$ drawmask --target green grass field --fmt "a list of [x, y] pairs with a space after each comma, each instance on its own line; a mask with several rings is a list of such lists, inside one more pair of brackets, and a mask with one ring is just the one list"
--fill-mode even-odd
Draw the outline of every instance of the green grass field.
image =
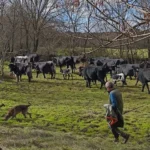
[[[47, 74], [48, 79], [44, 79], [42, 74], [40, 74], [38, 80], [33, 73], [33, 81], [29, 83], [24, 75], [23, 81], [17, 84], [15, 79], [5, 78], [0, 84], [0, 103], [4, 103], [6, 106], [0, 109], [1, 114], [0, 123], [0, 147], [4, 150], [150, 150], [150, 96], [147, 91], [141, 92], [141, 83], [138, 83], [138, 87], [134, 87], [135, 79], [131, 80], [127, 79], [128, 86], [122, 87], [118, 83], [118, 88], [122, 91], [124, 102], [124, 111], [129, 111], [137, 107], [141, 106], [140, 108], [125, 114], [124, 115], [125, 122], [124, 131], [131, 134], [131, 136], [127, 144], [121, 144], [122, 138], [118, 144], [113, 144], [113, 137], [105, 119], [105, 110], [102, 106], [108, 102], [108, 95], [104, 88], [100, 90], [98, 82], [97, 85], [92, 84], [92, 88], [86, 88], [84, 80], [75, 73], [72, 80], [63, 80], [62, 75], [57, 73], [56, 79], [51, 80]], [[27, 104], [29, 101], [32, 105], [28, 108], [32, 115], [32, 119], [23, 117], [22, 114], [17, 115], [17, 119], [11, 119], [7, 121], [2, 120], [10, 107], [20, 104]], [[6, 75], [8, 72], [8, 68], [6, 67]]]

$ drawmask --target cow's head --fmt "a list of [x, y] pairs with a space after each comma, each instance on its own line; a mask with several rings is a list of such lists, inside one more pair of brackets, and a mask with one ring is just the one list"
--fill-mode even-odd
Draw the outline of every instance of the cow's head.
[[99, 60], [97, 60], [96, 65], [98, 66], [102, 66], [103, 64], [104, 63]]
[[58, 63], [58, 59], [55, 57], [53, 57], [52, 60], [57, 66]]
[[9, 64], [10, 72], [15, 72], [17, 68], [16, 68], [15, 64]]
[[15, 62], [15, 57], [11, 57], [11, 58], [10, 62], [13, 63]]
[[110, 72], [111, 70], [112, 72], [112, 67], [107, 65], [107, 63], [105, 63], [102, 67], [103, 71], [106, 73]]

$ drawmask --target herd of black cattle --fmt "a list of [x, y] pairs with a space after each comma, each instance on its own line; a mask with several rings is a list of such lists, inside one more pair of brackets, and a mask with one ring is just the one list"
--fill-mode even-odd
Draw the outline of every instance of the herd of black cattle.
[[[78, 70], [79, 75], [83, 77], [86, 81], [86, 85], [87, 87], [91, 87], [91, 82], [94, 81], [100, 81], [101, 83], [100, 89], [101, 88], [102, 88], [106, 81], [105, 82], [106, 74], [109, 73], [111, 77], [117, 80], [116, 76], [117, 77], [119, 77], [119, 73], [124, 75], [124, 77], [122, 81], [123, 85], [126, 84], [126, 79], [128, 75], [132, 80], [132, 76], [136, 78], [136, 85], [139, 80], [142, 84], [142, 91], [144, 91], [145, 84], [147, 86], [148, 92], [150, 95], [149, 85], [148, 87], [148, 82], [150, 82], [150, 63], [149, 61], [145, 61], [141, 63], [137, 64], [132, 64], [126, 63], [128, 62], [123, 59], [112, 59], [104, 57], [96, 58], [91, 58], [89, 59], [84, 56], [68, 56], [54, 57], [49, 61], [40, 61], [40, 58], [38, 54], [28, 54], [30, 55], [22, 56], [16, 56], [11, 58], [11, 61], [9, 65], [10, 71], [11, 72], [12, 72], [16, 75], [17, 81], [17, 82], [21, 80], [21, 76], [24, 74], [28, 76], [28, 81], [30, 82], [32, 78], [32, 69], [36, 69], [36, 76], [37, 78], [39, 73], [43, 73], [44, 78], [46, 78], [45, 74], [49, 74], [51, 75], [51, 79], [55, 78], [56, 73], [56, 69], [55, 65], [60, 67], [60, 72], [62, 72], [64, 76], [66, 74], [70, 74], [74, 73], [76, 68], [76, 64], [82, 62], [83, 65], [78, 68], [79, 72]], [[61, 68], [64, 66], [68, 67], [65, 69]]]

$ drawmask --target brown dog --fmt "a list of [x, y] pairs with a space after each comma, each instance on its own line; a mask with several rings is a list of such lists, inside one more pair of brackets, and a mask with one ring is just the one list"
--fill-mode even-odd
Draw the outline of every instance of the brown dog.
[[10, 109], [6, 115], [5, 118], [6, 122], [10, 117], [12, 118], [17, 117], [15, 116], [19, 113], [22, 113], [26, 119], [26, 115], [27, 113], [30, 117], [31, 119], [31, 113], [28, 112], [28, 108], [31, 104], [30, 103], [27, 105], [18, 105]]

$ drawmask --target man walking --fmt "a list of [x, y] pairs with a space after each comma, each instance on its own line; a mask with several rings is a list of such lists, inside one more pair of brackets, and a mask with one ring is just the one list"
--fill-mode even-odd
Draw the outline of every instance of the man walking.
[[124, 126], [124, 122], [122, 114], [123, 112], [123, 103], [122, 96], [121, 92], [117, 89], [114, 88], [114, 84], [111, 82], [106, 82], [105, 86], [109, 94], [109, 100], [113, 110], [115, 113], [117, 117], [117, 121], [112, 124], [113, 123], [109, 124], [112, 132], [115, 138], [114, 142], [118, 142], [119, 140], [119, 135], [123, 137], [124, 138], [124, 142], [125, 144], [128, 140], [130, 135], [123, 132], [118, 129], [118, 127], [122, 127]]

